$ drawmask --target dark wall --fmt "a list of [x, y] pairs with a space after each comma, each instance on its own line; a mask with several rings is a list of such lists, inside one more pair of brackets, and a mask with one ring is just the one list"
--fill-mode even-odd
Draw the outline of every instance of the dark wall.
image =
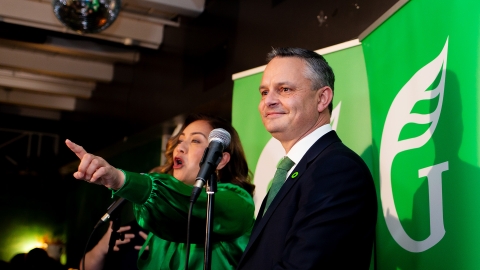
[[238, 25], [233, 60], [234, 71], [237, 72], [264, 65], [266, 53], [273, 47], [287, 46], [292, 47], [302, 47], [311, 50], [315, 50], [334, 45], [357, 38], [361, 33], [386, 11], [398, 1], [396, 0], [299, 0], [243, 0], [240, 4]]

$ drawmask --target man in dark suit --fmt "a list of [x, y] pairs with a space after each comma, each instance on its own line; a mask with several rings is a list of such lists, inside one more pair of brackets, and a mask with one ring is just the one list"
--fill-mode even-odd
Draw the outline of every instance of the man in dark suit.
[[261, 99], [259, 109], [264, 126], [274, 137], [280, 141], [293, 168], [289, 166], [281, 178], [278, 194], [274, 195], [275, 176], [270, 190], [261, 206], [248, 244], [237, 269], [368, 269], [370, 265], [377, 213], [377, 202], [374, 184], [369, 169], [358, 155], [344, 145], [330, 125], [334, 84], [334, 73], [323, 57], [314, 52], [298, 48], [278, 48], [271, 51], [268, 56], [269, 61], [264, 72], [260, 87]]

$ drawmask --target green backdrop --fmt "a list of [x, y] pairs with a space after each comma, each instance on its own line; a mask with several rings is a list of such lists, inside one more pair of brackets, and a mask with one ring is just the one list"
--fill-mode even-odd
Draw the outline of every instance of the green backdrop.
[[[408, 2], [361, 40], [361, 46], [341, 46], [319, 50], [331, 65], [336, 75], [333, 118], [332, 123], [343, 142], [364, 158], [374, 176], [379, 202], [379, 212], [374, 263], [375, 269], [480, 269], [479, 243], [480, 239], [480, 218], [476, 211], [479, 207], [480, 179], [478, 140], [478, 118], [479, 32], [479, 2], [471, 0], [446, 1], [414, 0]], [[283, 153], [280, 145], [273, 142], [261, 123], [257, 107], [260, 100], [258, 89], [262, 68], [259, 72], [241, 77], [243, 73], [235, 74], [232, 115], [233, 123], [239, 133], [246, 152], [249, 165], [255, 175], [254, 181], [258, 186], [256, 202], [258, 207], [266, 192], [266, 184], [275, 170], [274, 165]]]

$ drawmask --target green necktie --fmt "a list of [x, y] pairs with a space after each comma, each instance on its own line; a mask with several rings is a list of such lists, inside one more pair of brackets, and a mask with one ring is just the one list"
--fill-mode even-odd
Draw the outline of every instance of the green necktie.
[[295, 163], [287, 156], [286, 156], [278, 163], [276, 172], [272, 181], [272, 184], [268, 194], [266, 205], [264, 210], [264, 214], [266, 212], [269, 206], [284, 183], [286, 179], [288, 171], [292, 168]]

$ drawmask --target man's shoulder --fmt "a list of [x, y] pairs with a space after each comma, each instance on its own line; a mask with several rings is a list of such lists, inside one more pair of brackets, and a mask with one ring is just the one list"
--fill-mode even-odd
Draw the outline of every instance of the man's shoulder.
[[327, 158], [333, 162], [336, 158], [337, 159], [351, 160], [362, 165], [366, 167], [366, 164], [359, 154], [354, 151], [349, 147], [343, 143], [336, 133], [333, 129], [332, 131], [326, 134], [321, 138], [313, 145], [309, 151], [311, 150], [313, 155], [317, 155], [315, 159]]
[[345, 150], [349, 149], [347, 146], [343, 144], [343, 143], [334, 130], [332, 130], [321, 137], [310, 147], [306, 153], [307, 154], [313, 154], [324, 153], [326, 149], [330, 151], [334, 150], [343, 149]]

